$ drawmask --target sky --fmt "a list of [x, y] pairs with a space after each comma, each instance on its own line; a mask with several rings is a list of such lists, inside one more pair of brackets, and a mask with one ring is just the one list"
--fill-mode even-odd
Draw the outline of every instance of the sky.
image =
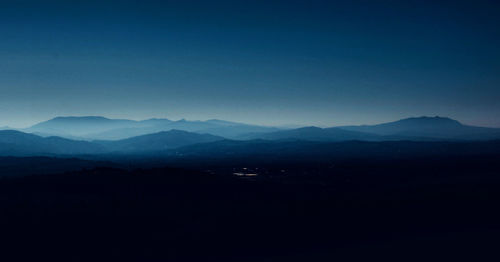
[[447, 116], [472, 125], [500, 127], [500, 3], [496, 1], [320, 1], [257, 1], [126, 1], [42, 1], [15, 0], [0, 2], [0, 126], [23, 127], [58, 116], [98, 115], [113, 118], [145, 119], [156, 117], [197, 120], [220, 119], [266, 125], [284, 125], [288, 124], [330, 126], [358, 124], [372, 124], [416, 116]]

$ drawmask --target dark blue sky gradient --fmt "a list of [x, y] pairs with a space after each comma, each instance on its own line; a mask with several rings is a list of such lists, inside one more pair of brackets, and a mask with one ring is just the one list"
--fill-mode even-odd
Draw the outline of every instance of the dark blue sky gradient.
[[293, 124], [330, 126], [348, 124], [370, 124], [412, 116], [431, 115], [449, 116], [468, 124], [500, 127], [500, 5], [493, 1], [185, 1], [0, 1], [0, 125], [24, 126], [59, 115], [101, 115], [109, 117], [141, 119], [155, 117], [198, 119], [213, 118], [270, 125]]

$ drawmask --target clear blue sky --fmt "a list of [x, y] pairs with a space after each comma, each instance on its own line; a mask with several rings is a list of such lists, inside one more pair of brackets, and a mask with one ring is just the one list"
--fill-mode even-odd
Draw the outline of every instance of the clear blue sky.
[[198, 119], [213, 118], [270, 125], [293, 124], [330, 126], [348, 124], [370, 124], [412, 116], [431, 115], [448, 116], [469, 124], [500, 127], [500, 4], [494, 1], [211, 1], [30, 1], [0, 1], [0, 126], [24, 126], [60, 115], [101, 115], [109, 117], [140, 119], [155, 117]]

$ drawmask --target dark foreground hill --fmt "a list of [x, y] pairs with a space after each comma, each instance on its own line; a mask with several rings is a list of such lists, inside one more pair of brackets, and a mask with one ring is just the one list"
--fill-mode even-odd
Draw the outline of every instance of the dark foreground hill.
[[115, 167], [120, 166], [114, 163], [102, 161], [92, 161], [73, 158], [36, 157], [0, 157], [0, 179], [7, 177], [17, 177], [33, 175], [41, 175], [63, 173], [97, 168], [102, 167]]
[[260, 140], [242, 141], [223, 140], [215, 142], [191, 145], [163, 152], [164, 157], [178, 160], [183, 158], [192, 159], [206, 159], [210, 161], [234, 161], [238, 159], [250, 162], [256, 159], [272, 161], [305, 162], [318, 162], [339, 159], [394, 159], [424, 157], [469, 156], [500, 154], [500, 140], [486, 141], [436, 142], [398, 141], [370, 142], [366, 141], [323, 142], [305, 141], [272, 141]]
[[[66, 174], [0, 179], [0, 224], [4, 225], [0, 238], [2, 242], [2, 258], [6, 261], [46, 260], [73, 261], [344, 261], [376, 260], [391, 257], [399, 261], [443, 261], [459, 259], [480, 261], [499, 259], [497, 251], [500, 215], [496, 209], [500, 196], [500, 158], [494, 154], [489, 156], [409, 159], [373, 161], [355, 159], [319, 170], [314, 174], [301, 172], [315, 166], [276, 165], [272, 172], [254, 177], [168, 168], [126, 171], [119, 169], [102, 168]], [[282, 175], [282, 169], [295, 175]]]

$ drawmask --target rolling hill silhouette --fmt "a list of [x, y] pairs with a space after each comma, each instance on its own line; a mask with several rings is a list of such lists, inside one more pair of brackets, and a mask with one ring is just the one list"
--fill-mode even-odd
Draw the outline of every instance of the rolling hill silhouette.
[[242, 138], [247, 139], [286, 140], [300, 140], [329, 142], [334, 141], [363, 140], [361, 141], [388, 141], [401, 140], [424, 141], [455, 140], [489, 140], [500, 139], [500, 129], [470, 126], [464, 125], [457, 121], [449, 118], [441, 117], [420, 117], [416, 118], [408, 118], [393, 122], [385, 123], [377, 125], [345, 126], [327, 128], [307, 127], [261, 134], [251, 134]]
[[274, 132], [261, 134], [250, 135], [245, 138], [250, 139], [280, 140], [297, 140], [320, 141], [335, 141], [358, 140], [378, 140], [380, 139], [378, 135], [363, 132], [346, 130], [338, 128], [321, 128], [312, 126], [310, 127], [306, 127], [288, 130]]
[[171, 130], [152, 134], [144, 135], [117, 141], [95, 141], [106, 147], [105, 148], [109, 151], [118, 152], [137, 152], [160, 151], [194, 144], [201, 143], [207, 143], [222, 140], [225, 138], [207, 134], [200, 134], [178, 130]]
[[395, 136], [403, 138], [419, 138], [454, 139], [475, 140], [500, 139], [500, 129], [496, 128], [488, 128], [464, 125], [457, 121], [449, 118], [435, 116], [437, 117], [422, 117], [402, 119], [398, 121], [374, 125], [350, 126], [341, 126], [340, 128], [345, 130], [363, 132], [386, 136]]
[[127, 139], [115, 141], [80, 141], [67, 139], [59, 137], [44, 137], [12, 130], [4, 130], [0, 132], [0, 155], [7, 156], [23, 156], [46, 155], [87, 155], [108, 153], [112, 152], [133, 153], [138, 153], [152, 151], [159, 151], [199, 143], [203, 143], [212, 142], [225, 139], [224, 138], [207, 134], [201, 134], [177, 130], [167, 131], [135, 137]]
[[[239, 140], [250, 140], [249, 146], [258, 146], [259, 142], [254, 140], [269, 140], [277, 142], [303, 141], [324, 142], [361, 141], [397, 141], [401, 140], [418, 141], [458, 141], [491, 140], [500, 139], [500, 129], [468, 126], [452, 119], [440, 117], [428, 117], [410, 118], [383, 124], [368, 126], [350, 126], [326, 128], [308, 127], [276, 131], [274, 128], [254, 126], [219, 120], [197, 121], [157, 119], [152, 119], [140, 121], [107, 119], [102, 117], [60, 117], [36, 125], [27, 130], [37, 131], [34, 135], [13, 130], [0, 130], [0, 155], [21, 156], [46, 155], [90, 155], [114, 153], [140, 154], [146, 152], [161, 151], [198, 144], [209, 143], [224, 140], [238, 134]], [[64, 133], [68, 136], [81, 135], [96, 130], [105, 130], [101, 134], [108, 132], [111, 137], [129, 136], [133, 137], [117, 140], [103, 140], [85, 141], [54, 136], [43, 137], [37, 134]], [[171, 127], [177, 127], [196, 131], [176, 130]], [[226, 133], [232, 135], [217, 136], [212, 133]], [[214, 150], [209, 145], [202, 150]], [[141, 134], [150, 131], [156, 131], [151, 133]], [[169, 131], [160, 131], [165, 128]], [[253, 131], [243, 135], [247, 131]], [[138, 133], [143, 135], [134, 136]], [[201, 132], [206, 129], [206, 133]]]
[[104, 148], [99, 144], [83, 141], [78, 141], [57, 137], [42, 137], [35, 135], [12, 130], [2, 130], [0, 133], [0, 155], [18, 156], [23, 155], [36, 155], [59, 154], [73, 155], [76, 154], [95, 154], [104, 152]]

